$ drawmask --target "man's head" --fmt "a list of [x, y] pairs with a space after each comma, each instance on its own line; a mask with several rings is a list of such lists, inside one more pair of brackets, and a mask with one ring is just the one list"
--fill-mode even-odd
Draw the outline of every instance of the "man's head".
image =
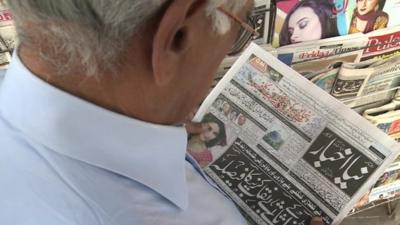
[[216, 8], [221, 5], [235, 13], [243, 19], [250, 10], [253, 1], [240, 0], [108, 0], [13, 0], [8, 2], [15, 14], [21, 42], [20, 55], [25, 64], [37, 75], [58, 87], [114, 111], [148, 121], [167, 124], [178, 122], [201, 100], [208, 90], [215, 70], [235, 40], [239, 27]]

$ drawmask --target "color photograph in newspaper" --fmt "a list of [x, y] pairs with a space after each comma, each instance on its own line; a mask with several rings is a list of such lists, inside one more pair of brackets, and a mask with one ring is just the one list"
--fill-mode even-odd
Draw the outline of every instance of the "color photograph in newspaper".
[[315, 216], [323, 217], [324, 223], [336, 225], [344, 218], [369, 187], [373, 185], [399, 151], [399, 145], [385, 134], [354, 112], [255, 44], [251, 44], [202, 104], [194, 120], [202, 123], [204, 130], [201, 134], [192, 136], [189, 142], [188, 152], [200, 163], [206, 173], [241, 209], [252, 223], [281, 225], [290, 224], [299, 224], [308, 225], [311, 218]]

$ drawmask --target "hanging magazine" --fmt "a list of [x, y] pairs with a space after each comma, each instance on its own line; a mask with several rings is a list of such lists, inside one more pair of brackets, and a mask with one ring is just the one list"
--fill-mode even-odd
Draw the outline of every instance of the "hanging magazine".
[[366, 33], [377, 30], [391, 27], [395, 26], [400, 25], [400, 0], [344, 0], [344, 4], [346, 5], [346, 23], [348, 30], [349, 34], [361, 32]]
[[336, 0], [278, 0], [276, 3], [276, 9], [274, 25], [274, 32], [272, 42], [273, 47], [278, 47], [297, 43], [301, 42], [312, 41], [343, 35], [348, 33], [341, 33], [339, 28], [345, 26], [345, 24], [341, 25], [342, 20], [337, 16], [342, 9], [338, 9], [341, 5], [335, 2]]
[[400, 150], [400, 145], [363, 118], [262, 49], [253, 43], [243, 54], [204, 102], [194, 120], [203, 123], [204, 132], [189, 139], [188, 151], [198, 161], [205, 171], [225, 193], [227, 193], [240, 208], [252, 224], [267, 225], [286, 225], [290, 224], [307, 225], [313, 216], [321, 216], [325, 223], [337, 225], [348, 213], [361, 196], [373, 185]]

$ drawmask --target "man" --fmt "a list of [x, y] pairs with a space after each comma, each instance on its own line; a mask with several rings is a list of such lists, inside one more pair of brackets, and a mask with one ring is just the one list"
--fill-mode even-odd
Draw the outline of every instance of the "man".
[[[14, 13], [19, 32], [20, 43], [0, 90], [0, 225], [127, 225], [174, 224], [224, 225], [247, 224], [233, 204], [207, 180], [190, 157], [186, 156], [186, 146], [187, 134], [182, 124], [186, 116], [202, 100], [210, 85], [217, 67], [233, 43], [240, 27], [216, 9], [221, 6], [243, 19], [252, 7], [252, 1], [202, 0], [13, 0], [9, 2]], [[315, 219], [315, 224], [322, 223]]]

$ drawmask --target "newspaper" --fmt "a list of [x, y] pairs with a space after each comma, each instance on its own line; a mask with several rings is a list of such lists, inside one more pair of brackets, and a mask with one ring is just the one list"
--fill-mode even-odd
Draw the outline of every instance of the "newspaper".
[[2, 1], [0, 1], [0, 73], [4, 73], [7, 68], [11, 60], [11, 55], [14, 49], [17, 44], [17, 36], [15, 28], [13, 19], [11, 13], [6, 4]]
[[[254, 37], [250, 32], [240, 32], [239, 36], [238, 36], [234, 46], [233, 45], [229, 53], [231, 57], [232, 56], [239, 54], [242, 50], [246, 48], [250, 40], [258, 44], [262, 45], [268, 43], [269, 36], [270, 16], [270, 7], [271, 3], [270, 0], [255, 0], [254, 3], [254, 7], [250, 14], [248, 15], [246, 23], [251, 26], [259, 35]], [[243, 31], [243, 27], [242, 30]]]
[[[215, 80], [219, 81], [229, 70], [234, 63], [239, 57], [240, 54], [232, 56], [226, 56], [218, 68], [215, 76]], [[259, 46], [263, 47], [262, 48], [274, 55], [276, 55], [276, 49], [271, 46], [272, 45], [266, 44], [264, 44]]]
[[[368, 39], [362, 34], [354, 34], [347, 37], [337, 37], [316, 41], [312, 43], [306, 42], [279, 48], [277, 50], [278, 58], [308, 79], [318, 82], [323, 89], [329, 92], [336, 77], [338, 70], [342, 63], [349, 62], [349, 63], [358, 62], [367, 43]], [[321, 78], [323, 80], [315, 80]]]
[[188, 151], [200, 164], [208, 176], [212, 178], [221, 189], [229, 195], [247, 216], [250, 223], [264, 225], [308, 224], [312, 216], [321, 216], [325, 223], [336, 225], [346, 216], [356, 202], [380, 176], [399, 151], [399, 145], [389, 137], [357, 114], [314, 85], [264, 50], [253, 43], [242, 55], [201, 106], [194, 120], [202, 123], [204, 132], [189, 139]]
[[284, 62], [288, 65], [292, 65], [300, 63], [334, 57], [338, 57], [348, 53], [360, 54], [367, 44], [368, 40], [366, 36], [360, 33], [344, 36], [336, 37], [309, 42], [305, 42], [277, 48], [277, 53], [280, 60]]
[[340, 68], [333, 68], [325, 72], [323, 72], [313, 77], [311, 80], [314, 84], [326, 92], [329, 93], [331, 92], [333, 87], [334, 83], [335, 82], [340, 70]]
[[375, 184], [359, 201], [355, 206], [355, 207], [350, 213], [350, 215], [355, 214], [373, 207], [393, 201], [400, 199], [400, 157], [398, 157], [388, 168]]
[[12, 15], [9, 9], [3, 1], [0, 1], [0, 27], [7, 26], [13, 26], [14, 22], [13, 21]]
[[397, 141], [400, 141], [400, 98], [397, 96], [388, 104], [378, 107], [369, 109], [364, 112], [363, 116], [373, 124], [375, 125], [384, 132]]
[[368, 45], [367, 43], [368, 48], [365, 48], [360, 61], [364, 61], [375, 58], [384, 59], [392, 57], [400, 54], [400, 26], [396, 26], [396, 27], [378, 30], [365, 35], [368, 37]]
[[[400, 83], [400, 56], [396, 56], [385, 60], [381, 60], [377, 61], [373, 59], [356, 64], [348, 63], [343, 63], [332, 89], [331, 94], [338, 99], [345, 100], [345, 104], [351, 107], [356, 107], [380, 101], [389, 100], [392, 98], [395, 93], [395, 89]], [[364, 96], [370, 96], [367, 98], [359, 98]]]
[[270, 18], [270, 7], [271, 3], [270, 0], [255, 0], [254, 3], [254, 8], [252, 13], [250, 16], [250, 21], [255, 24], [254, 25], [255, 29], [261, 36], [254, 40], [257, 44], [265, 44], [269, 42]]

